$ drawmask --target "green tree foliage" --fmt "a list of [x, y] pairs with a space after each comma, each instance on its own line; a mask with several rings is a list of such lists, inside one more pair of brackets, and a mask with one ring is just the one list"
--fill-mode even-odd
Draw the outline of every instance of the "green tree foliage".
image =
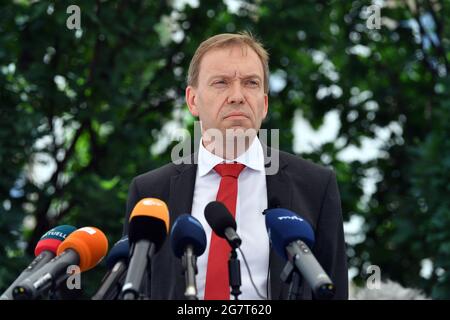
[[[449, 132], [450, 109], [448, 65], [449, 29], [443, 18], [450, 16], [449, 1], [387, 1], [381, 12], [383, 20], [379, 29], [368, 29], [366, 9], [371, 1], [242, 1], [236, 10], [219, 1], [201, 1], [199, 6], [180, 5], [181, 1], [16, 1], [0, 3], [0, 291], [7, 287], [31, 259], [34, 247], [40, 236], [51, 227], [65, 223], [79, 227], [91, 225], [104, 230], [111, 245], [120, 238], [128, 186], [133, 176], [170, 162], [171, 134], [176, 126], [192, 129], [193, 120], [184, 104], [185, 77], [190, 59], [201, 40], [218, 33], [248, 30], [258, 36], [269, 50], [272, 77], [279, 79], [270, 94], [270, 113], [263, 127], [280, 128], [280, 148], [293, 153], [293, 126], [298, 110], [317, 130], [328, 112], [337, 110], [341, 124], [336, 138], [301, 156], [334, 168], [339, 178], [345, 220], [358, 216], [364, 218], [361, 241], [348, 241], [349, 264], [360, 273], [354, 280], [362, 284], [368, 264], [379, 265], [384, 276], [407, 286], [417, 287], [436, 298], [450, 298], [450, 204], [448, 200], [450, 163]], [[344, 161], [340, 155], [348, 147], [360, 147], [365, 139], [377, 137], [382, 129], [389, 133], [378, 158], [368, 161]], [[106, 268], [100, 267], [83, 276], [87, 298], [96, 289]], [[68, 30], [66, 8], [74, 3], [81, 8], [81, 30]], [[363, 194], [364, 181], [375, 173], [378, 178], [374, 194]], [[431, 277], [423, 278], [420, 273], [423, 258], [432, 262]]]

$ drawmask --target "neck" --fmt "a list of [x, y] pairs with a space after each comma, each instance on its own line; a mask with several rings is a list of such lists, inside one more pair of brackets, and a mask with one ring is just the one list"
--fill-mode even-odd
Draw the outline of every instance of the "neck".
[[228, 137], [225, 139], [212, 139], [208, 136], [202, 135], [202, 142], [204, 147], [210, 152], [217, 156], [227, 160], [233, 160], [237, 158], [248, 150], [255, 139], [256, 135], [238, 136]]

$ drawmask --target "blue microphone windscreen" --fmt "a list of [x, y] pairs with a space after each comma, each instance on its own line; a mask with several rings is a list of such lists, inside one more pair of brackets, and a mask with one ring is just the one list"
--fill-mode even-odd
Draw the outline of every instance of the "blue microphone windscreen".
[[62, 241], [64, 241], [66, 237], [76, 230], [76, 229], [78, 229], [73, 226], [69, 225], [60, 225], [46, 232], [40, 239], [40, 240], [49, 239], [54, 239]]
[[171, 245], [174, 253], [178, 258], [181, 258], [187, 245], [192, 245], [194, 253], [197, 257], [202, 255], [206, 248], [207, 241], [205, 232], [202, 225], [197, 219], [192, 216], [188, 214], [183, 214], [178, 217], [173, 225], [170, 236]]
[[121, 260], [123, 260], [127, 263], [128, 263], [129, 255], [129, 241], [127, 236], [121, 239], [117, 242], [116, 243], [111, 250], [106, 259], [106, 262], [108, 269], [112, 269], [117, 262]]
[[276, 252], [287, 260], [286, 247], [292, 242], [298, 240], [303, 241], [311, 250], [315, 241], [314, 232], [310, 224], [305, 220], [293, 212], [289, 210], [281, 208], [267, 209], [265, 215], [266, 226], [270, 240]]

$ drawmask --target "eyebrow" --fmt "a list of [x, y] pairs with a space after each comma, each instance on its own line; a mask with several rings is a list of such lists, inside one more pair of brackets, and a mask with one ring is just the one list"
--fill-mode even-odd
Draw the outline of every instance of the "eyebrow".
[[[207, 82], [209, 82], [214, 79], [217, 78], [229, 78], [233, 77], [227, 74], [217, 74], [209, 77]], [[262, 81], [261, 77], [259, 75], [255, 74], [247, 74], [249, 75], [245, 75], [240, 79], [245, 79], [256, 78], [260, 81]]]

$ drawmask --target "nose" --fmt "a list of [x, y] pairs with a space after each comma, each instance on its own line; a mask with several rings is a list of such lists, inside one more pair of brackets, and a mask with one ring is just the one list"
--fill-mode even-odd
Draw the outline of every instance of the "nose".
[[241, 85], [240, 85], [239, 81], [234, 81], [230, 89], [230, 90], [228, 98], [228, 103], [231, 104], [243, 104], [244, 102], [244, 97], [242, 91]]

